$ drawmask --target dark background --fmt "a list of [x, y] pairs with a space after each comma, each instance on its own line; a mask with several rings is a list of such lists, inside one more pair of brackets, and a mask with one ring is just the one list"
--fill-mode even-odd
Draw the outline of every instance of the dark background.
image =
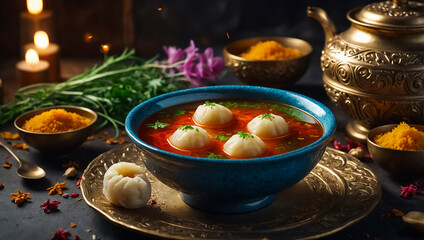
[[[350, 9], [374, 2], [369, 0], [342, 1], [338, 0], [300, 0], [296, 1], [274, 0], [216, 0], [210, 1], [188, 0], [175, 1], [167, 0], [124, 0], [116, 1], [94, 0], [44, 0], [44, 9], [51, 9], [54, 14], [54, 36], [49, 36], [61, 46], [61, 57], [101, 57], [100, 44], [110, 43], [112, 53], [118, 54], [126, 47], [135, 47], [139, 56], [150, 57], [162, 52], [162, 45], [175, 45], [179, 47], [186, 47], [191, 38], [202, 47], [221, 47], [231, 41], [247, 37], [271, 35], [297, 37], [305, 40], [317, 47], [322, 48], [324, 40], [323, 32], [318, 22], [306, 16], [306, 9], [308, 5], [323, 7], [332, 18], [340, 30], [344, 30], [350, 25], [345, 15]], [[19, 57], [19, 13], [26, 10], [26, 0], [21, 0], [5, 1], [0, 1], [0, 61]], [[94, 37], [89, 41], [85, 38], [85, 34], [90, 34]], [[227, 33], [231, 36], [228, 40]]]

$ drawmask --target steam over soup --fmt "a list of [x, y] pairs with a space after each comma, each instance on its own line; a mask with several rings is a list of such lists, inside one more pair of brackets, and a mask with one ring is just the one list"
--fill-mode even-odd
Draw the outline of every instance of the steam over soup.
[[[148, 144], [173, 153], [197, 157], [216, 158], [247, 158], [271, 156], [286, 153], [304, 147], [318, 140], [323, 134], [322, 126], [315, 118], [301, 110], [288, 105], [273, 102], [236, 99], [217, 99], [206, 101], [199, 101], [178, 105], [164, 109], [151, 115], [142, 122], [138, 130], [139, 137]], [[200, 123], [196, 120], [201, 118], [201, 112], [213, 112], [217, 123], [213, 119]], [[244, 151], [237, 148], [241, 147], [252, 146], [249, 144], [260, 144], [251, 148], [258, 151]], [[218, 119], [229, 119], [230, 114], [227, 110], [231, 111], [231, 121], [223, 121]], [[204, 110], [196, 112], [201, 105]]]

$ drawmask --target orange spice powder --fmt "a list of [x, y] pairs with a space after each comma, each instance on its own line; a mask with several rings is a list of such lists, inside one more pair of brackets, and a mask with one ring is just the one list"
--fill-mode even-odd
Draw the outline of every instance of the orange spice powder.
[[389, 132], [382, 134], [378, 135], [374, 138], [375, 143], [383, 147], [400, 150], [424, 150], [424, 132], [420, 131], [415, 128], [410, 126], [404, 122], [401, 123]]
[[242, 57], [249, 60], [284, 60], [296, 58], [301, 56], [300, 52], [296, 49], [285, 47], [279, 43], [275, 41], [262, 41], [251, 47], [247, 52], [241, 54], [241, 58]]
[[35, 116], [28, 120], [23, 124], [22, 128], [28, 131], [34, 132], [49, 133], [53, 133], [69, 131], [75, 130], [84, 127], [88, 125], [93, 121], [88, 118], [84, 117], [76, 113], [68, 112], [63, 109], [52, 109]]

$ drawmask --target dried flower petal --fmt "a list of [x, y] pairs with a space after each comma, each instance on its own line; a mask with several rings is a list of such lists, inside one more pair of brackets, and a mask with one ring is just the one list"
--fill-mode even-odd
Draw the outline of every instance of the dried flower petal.
[[21, 206], [32, 194], [30, 193], [23, 193], [19, 188], [17, 193], [10, 193], [11, 197], [11, 201], [13, 201], [17, 206]]
[[0, 190], [4, 189], [4, 184], [0, 184]]
[[11, 162], [6, 161], [3, 165], [4, 168], [10, 168], [12, 164]]
[[80, 178], [78, 179], [76, 185], [77, 189], [80, 189], [80, 185], [82, 177], [78, 177]]
[[151, 201], [151, 205], [156, 205], [157, 203], [153, 198]]
[[1, 137], [6, 140], [14, 140], [19, 139], [19, 135], [18, 133], [14, 134], [10, 133], [12, 132], [6, 131], [2, 131], [4, 132], [0, 132]]
[[84, 199], [82, 198], [77, 198], [76, 201], [80, 201]]
[[404, 198], [407, 198], [409, 196], [414, 196], [416, 192], [417, 188], [414, 184], [410, 184], [410, 185], [405, 187], [401, 187], [401, 192], [400, 196]]
[[73, 198], [76, 198], [80, 195], [77, 193], [72, 193], [70, 196]]
[[58, 230], [51, 239], [52, 240], [67, 240], [69, 235], [71, 235], [69, 231], [63, 229], [63, 228], [59, 230]]
[[74, 239], [75, 240], [80, 240], [80, 238], [77, 234]]
[[364, 147], [364, 145], [358, 142], [352, 140], [346, 137], [345, 139], [348, 143], [345, 145], [341, 144], [341, 142], [339, 142], [333, 139], [331, 140], [334, 147], [339, 150], [346, 152], [350, 151], [351, 149], [359, 147], [363, 149]]
[[19, 142], [15, 143], [12, 143], [12, 145], [18, 149], [22, 149], [25, 150], [29, 149], [28, 145], [24, 143], [20, 143]]
[[391, 217], [401, 217], [405, 215], [403, 212], [397, 209], [391, 209], [390, 211], [385, 213], [380, 216], [388, 218]]
[[47, 213], [58, 211], [58, 205], [62, 202], [58, 201], [54, 200], [55, 201], [50, 201], [50, 199], [46, 200], [48, 201], [43, 202], [43, 204], [39, 206], [42, 207], [44, 212]]
[[49, 190], [49, 194], [52, 195], [57, 194], [55, 193], [62, 195], [63, 193], [62, 189], [65, 188], [65, 184], [67, 183], [63, 182], [61, 183], [57, 182], [54, 186], [48, 188], [45, 190]]
[[71, 177], [75, 177], [77, 174], [77, 170], [76, 168], [72, 166], [72, 167], [67, 168], [63, 175], [64, 176], [69, 178]]
[[93, 231], [91, 230], [93, 229], [87, 229], [84, 231], [89, 232]]
[[77, 225], [75, 223], [71, 222], [70, 224], [71, 228], [75, 228]]

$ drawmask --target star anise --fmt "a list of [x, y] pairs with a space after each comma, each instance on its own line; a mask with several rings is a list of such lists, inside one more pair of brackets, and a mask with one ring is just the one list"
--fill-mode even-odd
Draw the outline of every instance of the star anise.
[[58, 194], [62, 195], [63, 192], [62, 189], [65, 188], [65, 182], [60, 183], [58, 182], [53, 186], [48, 188], [45, 190], [49, 190], [49, 194], [52, 195], [57, 193]]
[[11, 201], [13, 201], [17, 206], [21, 206], [25, 200], [26, 201], [32, 194], [30, 193], [23, 193], [19, 188], [17, 193], [10, 193], [11, 197]]

